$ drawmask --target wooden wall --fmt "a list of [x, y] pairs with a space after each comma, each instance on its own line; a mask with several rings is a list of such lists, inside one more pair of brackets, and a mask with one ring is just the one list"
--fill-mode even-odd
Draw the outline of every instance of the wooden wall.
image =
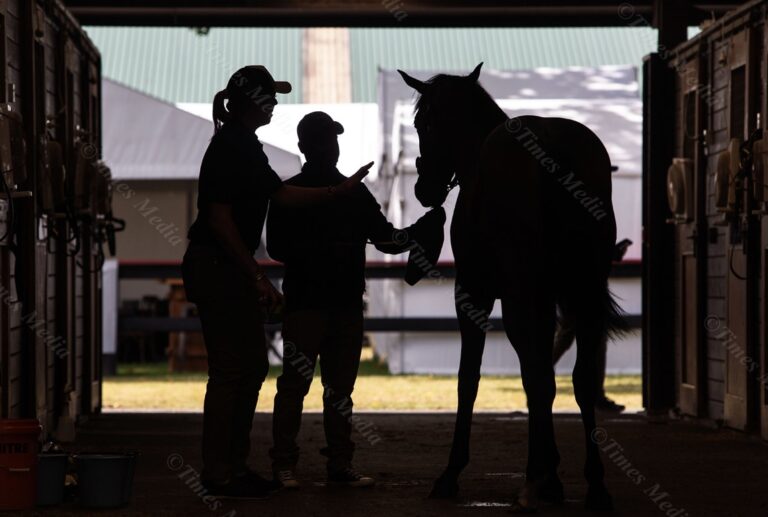
[[[729, 81], [730, 75], [723, 66], [719, 66], [714, 69], [710, 82], [712, 102], [708, 113], [710, 138], [708, 140], [709, 155], [706, 179], [708, 186], [706, 194], [706, 214], [709, 237], [707, 241], [707, 314], [724, 321], [726, 315], [725, 287], [727, 262], [725, 252], [725, 244], [726, 234], [725, 227], [719, 224], [723, 216], [716, 210], [714, 186], [717, 164], [721, 153], [725, 150], [729, 140], [728, 107]], [[708, 333], [706, 339], [707, 375], [707, 399], [708, 417], [722, 420], [723, 414], [725, 372], [724, 374], [725, 350], [721, 345], [721, 341]], [[727, 41], [713, 43], [711, 48], [714, 55], [722, 53], [728, 45]]]
[[19, 183], [13, 198], [15, 217], [15, 246], [0, 245], [0, 285], [4, 289], [0, 309], [0, 418], [37, 417], [47, 433], [56, 434], [64, 416], [73, 422], [83, 415], [98, 411], [100, 406], [100, 278], [97, 243], [92, 233], [100, 221], [93, 210], [76, 210], [73, 203], [75, 186], [69, 183], [55, 210], [43, 202], [47, 186], [52, 181], [50, 143], [60, 146], [69, 181], [78, 176], [79, 155], [87, 151], [89, 160], [99, 158], [101, 145], [99, 93], [100, 58], [98, 51], [58, 0], [0, 0], [0, 13], [4, 14], [5, 34], [1, 38], [5, 52], [5, 86], [0, 83], [0, 99], [4, 95], [10, 110], [19, 114], [26, 147], [24, 166], [28, 179]]
[[[675, 336], [678, 377], [678, 406], [682, 413], [717, 420], [732, 428], [754, 431], [768, 429], [767, 412], [761, 417], [760, 400], [765, 391], [766, 366], [761, 358], [760, 342], [765, 349], [766, 309], [763, 299], [766, 286], [765, 261], [761, 260], [768, 249], [768, 239], [760, 236], [765, 216], [758, 211], [752, 189], [755, 167], [750, 157], [756, 148], [753, 141], [761, 135], [758, 129], [765, 124], [768, 69], [765, 50], [767, 2], [752, 2], [713, 25], [694, 39], [680, 46], [669, 63], [676, 75], [675, 104], [675, 157], [692, 159], [694, 183], [685, 187], [693, 189], [695, 214], [691, 220], [675, 220], [676, 242], [675, 283], [676, 287]], [[729, 201], [724, 204], [720, 191], [730, 193]], [[685, 378], [692, 370], [696, 373], [689, 380]], [[736, 156], [736, 165], [729, 159]]]

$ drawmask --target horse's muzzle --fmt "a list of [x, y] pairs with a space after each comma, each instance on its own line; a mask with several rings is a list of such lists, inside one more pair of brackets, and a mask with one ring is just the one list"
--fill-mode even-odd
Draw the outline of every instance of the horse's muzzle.
[[434, 208], [439, 207], [444, 203], [448, 193], [448, 189], [446, 185], [423, 180], [422, 178], [418, 178], [414, 190], [417, 199], [425, 208]]
[[423, 206], [428, 208], [441, 206], [444, 202], [448, 193], [448, 187], [440, 182], [434, 180], [424, 168], [424, 162], [420, 156], [416, 160], [416, 166], [418, 177], [414, 188], [414, 192], [417, 199]]

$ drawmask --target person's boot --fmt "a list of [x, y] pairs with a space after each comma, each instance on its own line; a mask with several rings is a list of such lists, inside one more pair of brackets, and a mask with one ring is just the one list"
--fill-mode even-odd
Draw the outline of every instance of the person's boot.
[[276, 479], [270, 480], [265, 478], [250, 468], [246, 467], [243, 471], [236, 473], [234, 477], [242, 477], [251, 483], [260, 488], [264, 489], [269, 492], [276, 492], [281, 488], [281, 484]]
[[300, 484], [296, 475], [294, 469], [283, 469], [275, 471], [275, 482], [280, 484], [282, 488], [290, 490], [295, 490], [300, 488]]
[[245, 476], [237, 476], [224, 483], [203, 482], [203, 486], [207, 490], [207, 494], [216, 498], [231, 499], [247, 499], [252, 500], [261, 499], [265, 499], [270, 495], [270, 491], [265, 486], [261, 486], [252, 482]]
[[604, 395], [598, 399], [595, 403], [595, 410], [608, 413], [620, 413], [625, 410], [625, 406], [618, 404], [614, 401]]
[[351, 467], [349, 467], [339, 470], [328, 470], [328, 482], [332, 485], [353, 487], [357, 488], [373, 486], [376, 482], [373, 478], [360, 474]]

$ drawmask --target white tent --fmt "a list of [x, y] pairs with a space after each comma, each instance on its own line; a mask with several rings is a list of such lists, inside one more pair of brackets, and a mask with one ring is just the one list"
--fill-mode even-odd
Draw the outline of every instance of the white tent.
[[[271, 123], [258, 129], [257, 133], [262, 142], [273, 145], [299, 155], [296, 127], [303, 116], [314, 111], [323, 111], [342, 124], [345, 130], [339, 137], [340, 156], [337, 168], [346, 175], [351, 175], [361, 166], [373, 160], [374, 164], [366, 182], [375, 182], [380, 161], [380, 135], [378, 129], [378, 106], [374, 103], [349, 103], [347, 104], [277, 104]], [[211, 103], [178, 103], [179, 108], [199, 116], [211, 120]]]
[[[213, 126], [210, 121], [180, 109], [174, 105], [105, 78], [102, 83], [103, 113], [103, 154], [112, 171], [114, 180], [193, 180], [198, 178], [201, 160], [213, 133]], [[265, 142], [264, 149], [272, 167], [282, 177], [292, 176], [300, 167], [300, 161], [297, 155]]]

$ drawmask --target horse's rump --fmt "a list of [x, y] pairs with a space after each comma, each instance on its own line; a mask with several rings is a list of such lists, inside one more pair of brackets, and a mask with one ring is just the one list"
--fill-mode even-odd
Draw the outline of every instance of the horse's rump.
[[486, 140], [479, 161], [479, 171], [472, 201], [470, 218], [476, 235], [476, 249], [489, 260], [487, 264], [499, 284], [509, 286], [509, 278], [519, 278], [519, 268], [533, 268], [559, 285], [571, 275], [586, 277], [607, 276], [616, 236], [615, 222], [611, 199], [611, 182], [610, 161], [606, 150], [594, 133], [580, 123], [564, 119], [525, 116], [510, 120], [493, 131]]
[[476, 222], [487, 224], [492, 228], [509, 230], [526, 240], [526, 232], [533, 241], [545, 237], [549, 241], [566, 239], [598, 237], [599, 241], [609, 240], [611, 248], [615, 241], [615, 222], [611, 200], [611, 183], [610, 160], [604, 147], [594, 133], [580, 123], [564, 119], [525, 116], [512, 119], [492, 132], [485, 142], [479, 161], [478, 182], [472, 206]]

